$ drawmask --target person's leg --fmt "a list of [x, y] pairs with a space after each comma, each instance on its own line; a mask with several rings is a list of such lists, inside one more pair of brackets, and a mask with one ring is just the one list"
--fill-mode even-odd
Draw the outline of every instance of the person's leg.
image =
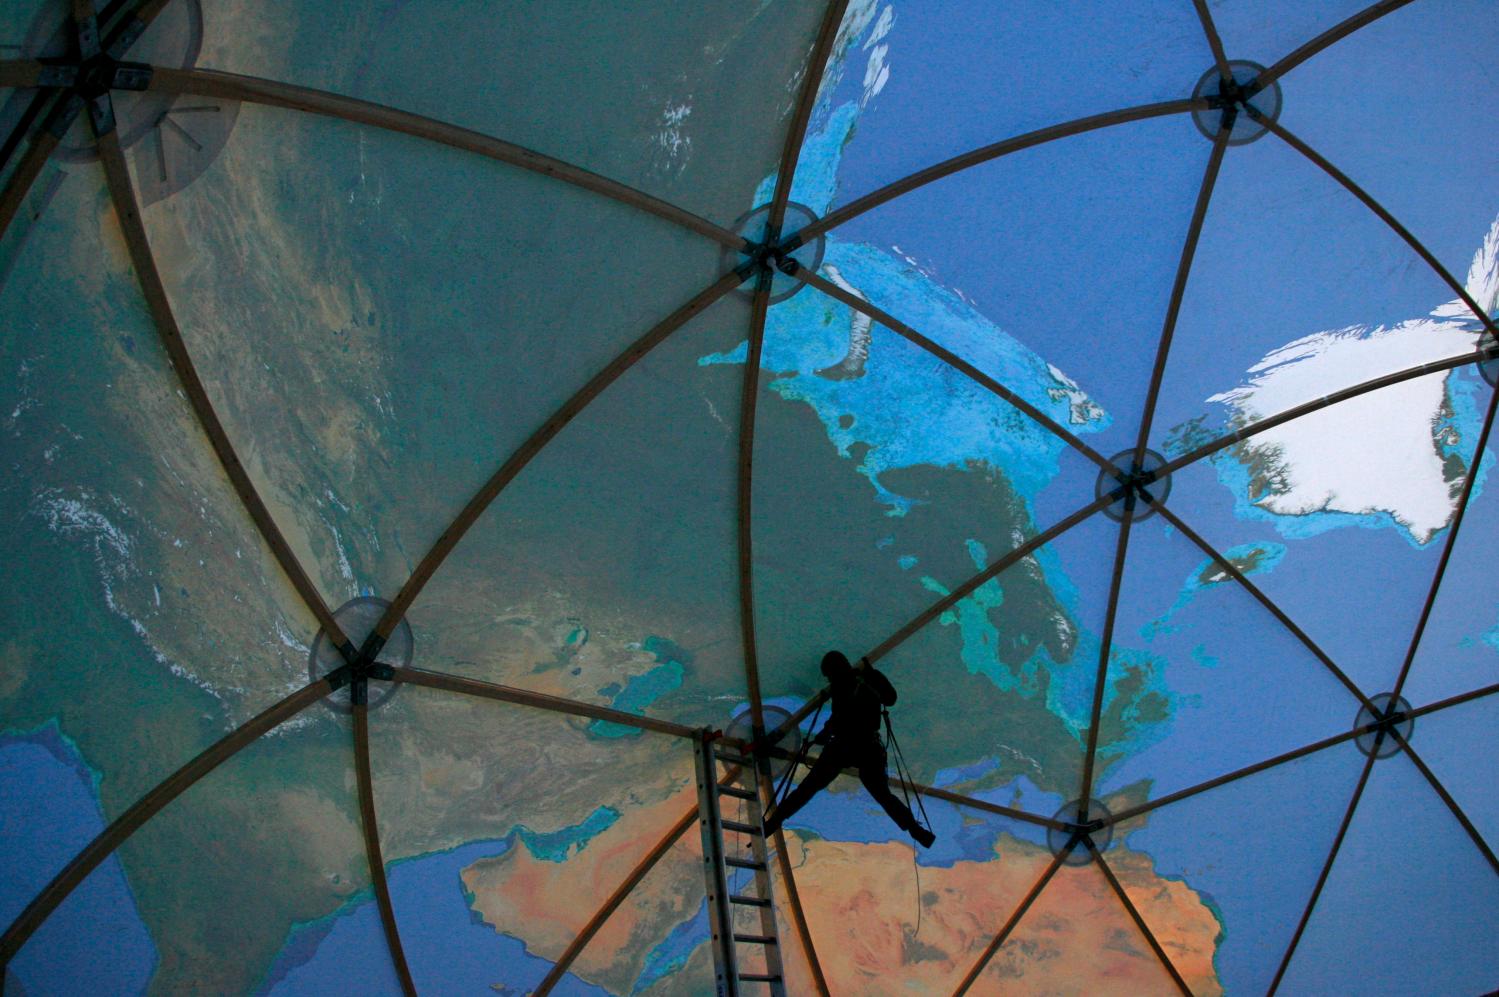
[[886, 768], [886, 754], [882, 749], [872, 748], [862, 754], [859, 760], [859, 773], [861, 781], [872, 797], [880, 804], [895, 823], [925, 847], [929, 847], [934, 839], [933, 833], [918, 823], [908, 806], [890, 790]]
[[774, 834], [786, 820], [802, 808], [815, 793], [826, 787], [834, 780], [846, 763], [840, 750], [831, 744], [825, 747], [808, 774], [780, 805], [774, 808], [766, 818], [765, 827], [767, 835]]

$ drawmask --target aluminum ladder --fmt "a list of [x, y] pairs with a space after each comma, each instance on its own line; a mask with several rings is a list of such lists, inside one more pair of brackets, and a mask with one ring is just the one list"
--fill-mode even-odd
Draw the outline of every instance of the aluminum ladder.
[[[769, 872], [769, 850], [764, 832], [761, 787], [773, 787], [767, 764], [726, 748], [720, 752], [715, 744], [721, 733], [703, 729], [695, 742], [700, 831], [702, 838], [710, 930], [716, 976], [716, 993], [721, 997], [768, 991], [774, 997], [785, 997], [782, 960]], [[720, 760], [729, 766], [729, 775], [721, 778], [718, 769]], [[737, 819], [724, 818], [724, 798], [730, 800], [728, 807]]]

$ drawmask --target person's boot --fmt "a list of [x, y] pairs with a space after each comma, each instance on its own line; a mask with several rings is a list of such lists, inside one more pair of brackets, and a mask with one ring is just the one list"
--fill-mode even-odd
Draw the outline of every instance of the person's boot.
[[913, 839], [924, 848], [930, 848], [935, 840], [935, 835], [933, 831], [925, 827], [918, 824], [910, 830], [910, 834]]

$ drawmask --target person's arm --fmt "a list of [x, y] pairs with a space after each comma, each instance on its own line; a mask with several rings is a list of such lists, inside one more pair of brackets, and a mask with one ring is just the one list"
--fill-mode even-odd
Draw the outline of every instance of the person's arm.
[[876, 691], [883, 706], [887, 708], [895, 705], [898, 693], [885, 675], [867, 663], [867, 659], [863, 659], [866, 672], [866, 679]]

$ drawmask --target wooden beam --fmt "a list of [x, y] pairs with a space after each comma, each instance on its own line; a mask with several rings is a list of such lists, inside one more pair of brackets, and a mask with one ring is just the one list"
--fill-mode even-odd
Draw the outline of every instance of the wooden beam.
[[40, 925], [90, 873], [149, 819], [240, 750], [332, 691], [333, 687], [327, 677], [311, 683], [265, 710], [205, 750], [156, 786], [117, 818], [72, 859], [28, 905], [0, 938], [0, 969], [7, 965]]
[[408, 667], [392, 668], [391, 680], [464, 695], [530, 707], [629, 726], [638, 729], [689, 739], [697, 737], [697, 730], [687, 726], [573, 700], [456, 675]]
[[396, 132], [460, 149], [567, 183], [645, 212], [736, 250], [744, 247], [744, 239], [706, 219], [632, 187], [548, 155], [453, 124], [376, 103], [316, 89], [245, 75], [202, 69], [177, 69], [154, 65], [149, 90], [241, 101], [306, 112]]
[[350, 642], [328, 608], [317, 587], [298, 560], [257, 491], [219, 419], [203, 385], [179, 329], [149, 243], [117, 132], [113, 131], [98, 137], [98, 148], [110, 193], [137, 278], [165, 349], [192, 410], [221, 465], [259, 533], [291, 583], [336, 647], [348, 651]]
[[372, 635], [382, 641], [390, 636], [422, 589], [466, 533], [495, 499], [534, 458], [581, 412], [609, 386], [669, 336], [741, 283], [745, 277], [739, 271], [729, 271], [630, 345], [580, 388], [529, 437], [478, 490], [424, 556], [376, 625]]
[[416, 997], [416, 991], [400, 937], [386, 874], [375, 809], [369, 749], [368, 720], [368, 705], [362, 699], [356, 699], [352, 709], [356, 778], [362, 830], [368, 865], [383, 929], [395, 971], [406, 997]]

